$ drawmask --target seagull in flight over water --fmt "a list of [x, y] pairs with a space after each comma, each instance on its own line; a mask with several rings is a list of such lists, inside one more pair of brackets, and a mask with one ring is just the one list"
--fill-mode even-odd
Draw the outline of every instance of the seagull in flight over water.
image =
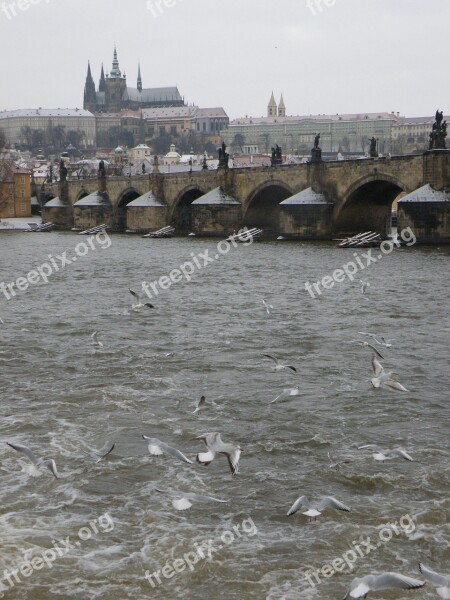
[[360, 345], [363, 347], [368, 347], [380, 358], [384, 360], [384, 358], [376, 348], [368, 342], [359, 340], [351, 340], [347, 343], [355, 343]]
[[408, 390], [401, 384], [392, 378], [393, 375], [398, 375], [394, 372], [386, 372], [382, 365], [378, 360], [376, 356], [372, 356], [372, 365], [374, 376], [371, 380], [372, 384], [374, 388], [380, 388], [382, 384], [392, 389], [399, 391], [408, 392]]
[[36, 467], [44, 466], [53, 474], [56, 479], [58, 479], [58, 474], [55, 461], [52, 459], [37, 458], [31, 450], [27, 447], [17, 444], [7, 442], [7, 445], [26, 456]]
[[217, 454], [224, 454], [228, 461], [232, 475], [236, 475], [239, 471], [239, 463], [241, 452], [241, 448], [237, 445], [222, 442], [220, 432], [214, 432], [210, 433], [206, 433], [196, 437], [196, 439], [201, 439], [205, 444], [208, 452], [198, 453], [196, 459], [198, 463], [207, 466], [213, 461]]
[[97, 464], [98, 463], [105, 458], [113, 451], [115, 447], [115, 443], [111, 444], [113, 445], [107, 444], [105, 444], [100, 450], [96, 450], [96, 449], [89, 450], [89, 455], [93, 461]]
[[285, 365], [280, 362], [280, 360], [273, 356], [265, 354], [261, 355], [274, 361], [276, 363], [275, 364], [272, 368], [273, 372], [277, 372], [288, 369], [293, 370], [291, 371], [295, 372], [298, 370], [294, 367], [289, 365]]
[[136, 298], [137, 302], [136, 304], [132, 304], [132, 310], [136, 312], [139, 312], [142, 308], [146, 307], [151, 308], [156, 308], [150, 303], [142, 303], [141, 299], [141, 295], [137, 294], [137, 293], [130, 289], [130, 293]]
[[205, 396], [202, 396], [199, 401], [197, 405], [197, 406], [193, 412], [194, 415], [198, 415], [198, 413], [202, 411], [207, 409]]
[[374, 460], [378, 461], [383, 462], [388, 459], [392, 459], [396, 457], [399, 457], [409, 461], [413, 461], [413, 459], [404, 449], [399, 447], [394, 449], [390, 449], [386, 450], [377, 445], [373, 444], [369, 444], [358, 447], [361, 449], [368, 449], [373, 450], [373, 456]]
[[393, 345], [389, 342], [395, 341], [392, 339], [386, 340], [384, 336], [378, 336], [374, 334], [370, 333], [362, 332], [358, 332], [359, 334], [367, 337], [371, 337], [374, 341], [374, 342], [387, 348], [393, 347], [391, 346]]
[[94, 331], [91, 336], [91, 344], [100, 348], [104, 348], [102, 347], [104, 346], [102, 342], [98, 340], [98, 332], [96, 331]]
[[350, 508], [334, 498], [329, 496], [325, 496], [319, 502], [310, 502], [307, 497], [304, 495], [297, 499], [288, 511], [287, 516], [291, 516], [297, 512], [302, 508], [307, 509], [302, 514], [312, 519], [316, 520], [326, 508], [333, 508], [341, 511], [350, 512]]
[[299, 386], [295, 386], [297, 387], [284, 389], [283, 392], [278, 395], [275, 399], [270, 402], [270, 404], [273, 404], [280, 400], [282, 400], [291, 396], [298, 396], [299, 394]]
[[166, 454], [171, 456], [187, 464], [193, 464], [193, 462], [177, 449], [170, 446], [156, 438], [149, 437], [145, 435], [142, 435], [143, 439], [149, 441], [148, 448], [151, 455], [156, 456], [161, 456], [162, 454]]
[[196, 502], [205, 503], [227, 503], [228, 501], [219, 499], [209, 496], [203, 495], [199, 495], [192, 493], [186, 493], [175, 491], [168, 491], [162, 490], [155, 488], [157, 492], [165, 494], [173, 498], [171, 501], [174, 508], [180, 511], [187, 510], [192, 507], [192, 504]]
[[442, 598], [447, 600], [450, 599], [450, 576], [440, 574], [426, 567], [423, 563], [419, 563], [420, 572], [424, 575], [425, 579], [431, 583], [436, 587], [436, 591], [438, 595]]
[[273, 305], [272, 305], [265, 300], [263, 299], [262, 301], [264, 306], [266, 309], [267, 314], [269, 315], [272, 313], [269, 311], [274, 309]]
[[396, 573], [390, 572], [386, 572], [379, 575], [370, 575], [360, 578], [356, 578], [352, 581], [349, 589], [343, 599], [346, 600], [349, 598], [366, 598], [369, 592], [374, 591], [378, 591], [392, 589], [399, 589], [408, 590], [422, 588], [425, 584], [425, 582], [406, 576]]

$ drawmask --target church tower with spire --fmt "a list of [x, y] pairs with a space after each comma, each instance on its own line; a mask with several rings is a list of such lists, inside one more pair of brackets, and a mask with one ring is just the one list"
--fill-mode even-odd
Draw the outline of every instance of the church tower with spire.
[[84, 106], [85, 110], [88, 110], [92, 112], [96, 110], [96, 93], [95, 84], [91, 72], [90, 62], [88, 62], [88, 68], [85, 86], [84, 93]]
[[273, 91], [268, 105], [268, 111], [267, 116], [270, 117], [276, 117], [277, 115], [277, 105], [274, 96]]
[[278, 109], [278, 116], [281, 117], [285, 117], [286, 115], [286, 109], [283, 97], [283, 95], [282, 93]]
[[122, 105], [122, 100], [127, 87], [126, 82], [126, 78], [120, 70], [116, 46], [114, 48], [112, 67], [108, 78], [105, 79], [105, 103], [107, 108], [107, 112], [117, 113], [121, 111]]
[[99, 85], [99, 92], [105, 92], [106, 89], [105, 78], [103, 63], [102, 64], [101, 71], [101, 75]]
[[141, 71], [140, 67], [140, 63], [139, 63], [138, 67], [138, 71], [137, 88], [140, 94], [141, 92], [142, 94], [142, 88], [143, 90], [142, 84]]

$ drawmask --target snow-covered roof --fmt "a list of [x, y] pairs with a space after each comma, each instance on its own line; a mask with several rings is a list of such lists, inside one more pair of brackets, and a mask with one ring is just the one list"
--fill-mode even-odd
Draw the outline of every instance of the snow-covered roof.
[[221, 187], [217, 187], [206, 194], [202, 196], [193, 202], [192, 201], [192, 205], [239, 205], [240, 203], [233, 197], [225, 193]]
[[145, 194], [128, 203], [127, 207], [155, 207], [159, 208], [162, 207], [166, 207], [161, 201], [157, 199], [151, 191], [150, 191]]
[[438, 191], [433, 189], [430, 184], [427, 184], [405, 196], [400, 200], [399, 200], [398, 204], [416, 202], [450, 202], [450, 192], [442, 191]]
[[317, 193], [310, 187], [288, 198], [280, 203], [280, 205], [293, 205], [316, 204], [328, 204], [332, 205], [333, 203], [327, 200], [325, 196], [321, 193]]
[[45, 203], [45, 208], [60, 207], [66, 207], [69, 205], [64, 204], [59, 197], [56, 197], [52, 199]]
[[60, 108], [54, 109], [44, 109], [40, 108], [38, 109], [16, 109], [18, 110], [0, 112], [0, 119], [4, 118], [25, 117], [54, 117], [58, 116], [65, 117], [84, 117], [88, 118], [90, 117], [95, 118], [91, 112], [81, 109]]
[[100, 194], [97, 190], [96, 192], [92, 193], [85, 197], [75, 202], [73, 206], [90, 206], [110, 204], [109, 203], [108, 197]]

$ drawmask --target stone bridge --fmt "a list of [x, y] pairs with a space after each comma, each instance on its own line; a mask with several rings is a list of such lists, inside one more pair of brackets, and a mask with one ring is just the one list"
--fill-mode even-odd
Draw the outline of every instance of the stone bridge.
[[[105, 180], [70, 180], [65, 184], [51, 184], [40, 190], [40, 201], [44, 202], [60, 197], [60, 202], [53, 200], [44, 210], [44, 218], [56, 222], [62, 227], [88, 228], [106, 220], [113, 230], [120, 231], [128, 230], [145, 231], [172, 223], [179, 233], [193, 231], [198, 233], [222, 235], [242, 226], [258, 226], [267, 232], [306, 239], [329, 238], [337, 235], [372, 230], [385, 233], [390, 223], [392, 202], [401, 194], [410, 194], [429, 183], [437, 191], [450, 186], [450, 151], [431, 151], [422, 155], [312, 163], [271, 167], [240, 168], [196, 171], [189, 173], [155, 173], [131, 177], [111, 176]], [[61, 217], [52, 209], [65, 208]], [[99, 204], [98, 191], [102, 190]]]

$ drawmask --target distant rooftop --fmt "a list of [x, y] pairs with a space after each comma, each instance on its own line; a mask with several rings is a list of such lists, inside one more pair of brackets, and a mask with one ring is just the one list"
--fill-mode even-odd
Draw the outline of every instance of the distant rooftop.
[[390, 120], [397, 121], [399, 117], [394, 113], [383, 112], [381, 113], [365, 113], [343, 114], [325, 115], [327, 114], [317, 115], [303, 115], [280, 117], [281, 116], [261, 117], [248, 117], [236, 119], [230, 122], [230, 125], [238, 125], [284, 123], [303, 121], [316, 121], [320, 122], [341, 121]]
[[6, 111], [0, 112], [0, 118], [29, 117], [53, 117], [57, 116], [66, 117], [90, 117], [94, 118], [94, 115], [90, 112], [83, 109], [60, 108], [54, 109], [44, 109], [41, 108], [37, 109], [19, 109], [11, 111]]

